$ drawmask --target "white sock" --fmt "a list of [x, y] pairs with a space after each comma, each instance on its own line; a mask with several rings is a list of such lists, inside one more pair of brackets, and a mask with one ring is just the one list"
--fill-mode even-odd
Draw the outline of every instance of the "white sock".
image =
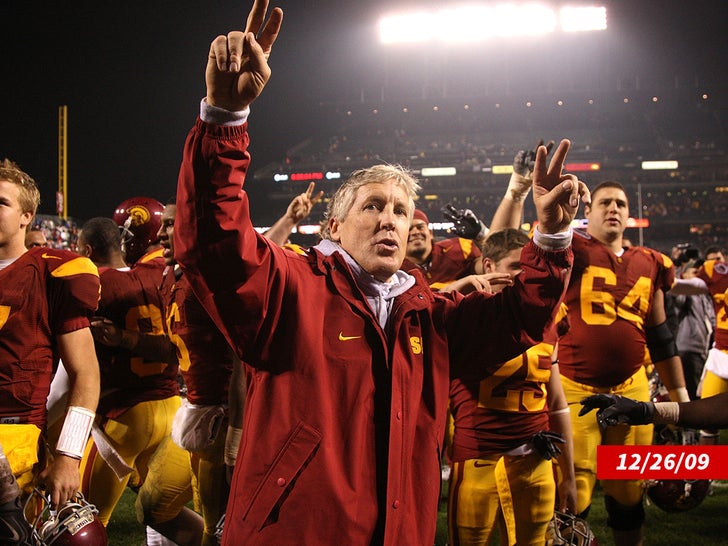
[[148, 526], [146, 528], [146, 542], [147, 546], [178, 546], [174, 542], [168, 539], [152, 528]]

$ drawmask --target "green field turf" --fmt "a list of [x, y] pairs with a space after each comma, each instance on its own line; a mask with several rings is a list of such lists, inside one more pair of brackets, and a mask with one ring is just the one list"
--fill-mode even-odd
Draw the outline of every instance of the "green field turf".
[[[646, 545], [666, 546], [694, 546], [728, 544], [728, 482], [719, 482], [715, 484], [714, 491], [701, 505], [691, 511], [675, 514], [669, 514], [652, 505], [647, 505]], [[128, 490], [124, 495], [111, 520], [108, 529], [110, 546], [140, 546], [144, 544], [144, 531], [141, 525], [137, 523], [134, 512], [134, 494]], [[598, 539], [600, 546], [616, 546], [606, 525], [606, 514], [604, 509], [601, 490], [597, 489], [589, 521]], [[447, 542], [446, 519], [446, 499], [443, 497], [438, 522], [436, 546], [445, 546]]]

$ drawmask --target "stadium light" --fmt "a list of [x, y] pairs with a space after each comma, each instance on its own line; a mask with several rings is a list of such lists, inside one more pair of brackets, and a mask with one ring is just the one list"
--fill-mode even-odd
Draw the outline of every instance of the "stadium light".
[[421, 176], [426, 177], [451, 176], [455, 176], [457, 173], [455, 167], [433, 167], [429, 168], [421, 168]]
[[596, 162], [589, 162], [585, 163], [566, 163], [564, 166], [564, 170], [572, 172], [579, 172], [598, 171], [601, 167], [600, 163]]
[[492, 168], [492, 173], [495, 174], [509, 174], [513, 173], [513, 168], [512, 164], [508, 164], [510, 165], [493, 165]]
[[665, 160], [663, 161], [642, 161], [641, 166], [642, 170], [669, 170], [678, 169], [679, 166], [678, 161], [672, 160]]
[[379, 21], [380, 40], [383, 44], [404, 43], [419, 43], [433, 41], [453, 43], [469, 43], [504, 37], [533, 36], [555, 32], [559, 28], [565, 32], [600, 30], [606, 29], [606, 7], [565, 7], [557, 11], [545, 5], [536, 3], [503, 3], [494, 5], [483, 4], [467, 5], [443, 9], [435, 12], [420, 11], [408, 13], [402, 13], [385, 16]]
[[563, 7], [560, 11], [560, 17], [561, 29], [565, 32], [591, 31], [604, 30], [607, 28], [606, 7], [585, 7]]

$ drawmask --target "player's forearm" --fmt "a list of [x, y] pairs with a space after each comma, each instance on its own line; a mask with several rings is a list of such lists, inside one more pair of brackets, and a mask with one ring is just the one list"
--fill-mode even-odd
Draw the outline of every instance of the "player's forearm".
[[96, 355], [93, 338], [88, 328], [83, 328], [57, 337], [59, 353], [65, 369], [68, 375], [68, 381], [69, 385], [67, 406], [79, 406], [95, 412], [98, 403], [100, 392], [100, 370]]
[[686, 402], [690, 400], [686, 388], [682, 364], [679, 356], [672, 356], [668, 358], [654, 363], [661, 380], [667, 389], [671, 400], [675, 402]]
[[678, 425], [695, 428], [716, 429], [728, 428], [728, 393], [722, 393], [711, 397], [697, 400], [687, 403], [680, 403]]
[[176, 348], [169, 338], [164, 335], [154, 335], [128, 330], [123, 330], [120, 344], [119, 346], [131, 352], [148, 360], [161, 362], [176, 365], [178, 361]]
[[287, 242], [290, 235], [297, 224], [294, 220], [286, 215], [278, 219], [273, 226], [263, 234], [266, 238], [281, 246]]
[[490, 234], [507, 228], [519, 229], [520, 225], [524, 206], [523, 201], [513, 199], [506, 195], [501, 201], [490, 223]]
[[697, 277], [689, 279], [676, 279], [669, 292], [674, 295], [696, 295], [709, 294], [709, 290], [705, 282], [701, 279]]
[[557, 459], [561, 474], [565, 480], [575, 480], [575, 476], [573, 460], [573, 438], [570, 414], [568, 407], [562, 409], [549, 411], [549, 426], [551, 431], [558, 432], [564, 438], [565, 444], [561, 446], [561, 453]]

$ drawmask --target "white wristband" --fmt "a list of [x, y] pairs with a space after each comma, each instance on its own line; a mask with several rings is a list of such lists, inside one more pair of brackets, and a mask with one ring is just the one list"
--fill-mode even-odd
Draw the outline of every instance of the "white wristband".
[[77, 406], [70, 406], [67, 411], [62, 430], [59, 437], [56, 447], [56, 452], [78, 459], [82, 459], [88, 438], [95, 416], [95, 412], [83, 407]]
[[679, 388], [672, 389], [668, 391], [669, 396], [671, 401], [676, 402], [689, 402], [690, 398], [686, 388], [684, 387], [677, 387]]
[[570, 409], [567, 407], [561, 409], [549, 411], [549, 415], [555, 415], [566, 414], [570, 413]]
[[679, 404], [676, 402], [658, 402], [654, 403], [655, 411], [653, 422], [656, 424], [677, 424], [679, 417]]
[[516, 202], [524, 202], [530, 191], [532, 186], [532, 181], [514, 172], [511, 176], [505, 196]]
[[542, 249], [548, 251], [557, 251], [567, 249], [572, 241], [573, 233], [571, 228], [569, 227], [567, 231], [551, 234], [545, 234], [540, 231], [537, 226], [534, 230], [533, 237], [533, 242]]
[[234, 466], [237, 456], [242, 434], [242, 429], [230, 426], [228, 426], [225, 443], [224, 456], [224, 461], [227, 466]]

